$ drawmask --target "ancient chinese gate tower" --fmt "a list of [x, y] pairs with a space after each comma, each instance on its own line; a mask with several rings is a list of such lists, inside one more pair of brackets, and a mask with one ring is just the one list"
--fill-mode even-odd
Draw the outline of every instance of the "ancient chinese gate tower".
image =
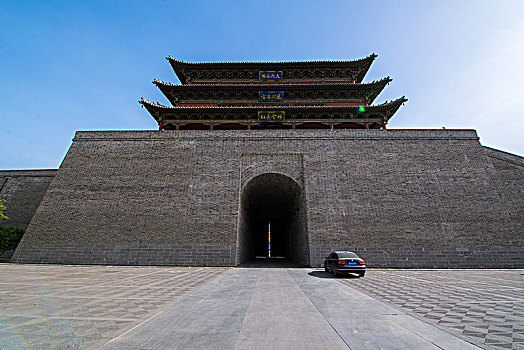
[[[171, 103], [171, 107], [141, 99], [141, 103], [159, 124], [159, 131], [77, 132], [70, 149], [37, 210], [13, 259], [18, 262], [154, 265], [236, 265], [267, 253], [267, 228], [271, 221], [271, 253], [304, 265], [319, 266], [328, 251], [342, 249], [356, 251], [371, 266], [404, 267], [441, 267], [524, 266], [522, 192], [524, 164], [521, 157], [482, 147], [474, 130], [386, 130], [388, 121], [405, 101], [404, 97], [378, 105], [372, 103], [391, 79], [387, 78], [369, 83], [361, 83], [376, 55], [353, 61], [215, 63], [189, 63], [167, 57], [182, 85], [153, 81]], [[502, 251], [508, 259], [498, 259]]]
[[334, 129], [385, 128], [388, 121], [406, 99], [402, 97], [395, 101], [377, 106], [371, 106], [376, 97], [391, 80], [389, 77], [370, 83], [361, 83], [376, 56], [374, 54], [363, 59], [354, 61], [340, 61], [252, 63], [187, 63], [168, 56], [169, 61], [183, 85], [174, 85], [155, 80], [154, 82], [173, 106], [168, 107], [142, 99], [140, 103], [145, 106], [159, 124], [160, 129], [193, 130], [205, 129], [218, 130], [275, 128], [292, 129]]

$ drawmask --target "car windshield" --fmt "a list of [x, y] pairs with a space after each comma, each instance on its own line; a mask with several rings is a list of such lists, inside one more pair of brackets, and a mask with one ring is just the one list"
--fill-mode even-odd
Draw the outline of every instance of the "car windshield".
[[337, 253], [339, 258], [358, 258], [358, 256], [354, 253], [348, 252], [344, 252], [346, 253]]

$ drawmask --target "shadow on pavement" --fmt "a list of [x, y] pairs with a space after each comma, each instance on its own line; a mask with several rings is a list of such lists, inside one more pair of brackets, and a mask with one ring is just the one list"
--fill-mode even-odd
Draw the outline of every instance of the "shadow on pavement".
[[359, 278], [358, 275], [348, 274], [344, 275], [340, 275], [336, 277], [334, 277], [331, 273], [323, 271], [311, 271], [313, 272], [309, 272], [308, 275], [319, 278], [339, 278], [348, 279]]
[[305, 268], [305, 266], [300, 264], [294, 263], [286, 259], [280, 258], [257, 258], [241, 264], [237, 267], [246, 268]]

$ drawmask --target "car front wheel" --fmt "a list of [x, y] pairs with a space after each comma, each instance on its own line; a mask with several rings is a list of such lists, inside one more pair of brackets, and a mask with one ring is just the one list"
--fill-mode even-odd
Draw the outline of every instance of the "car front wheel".
[[335, 267], [333, 267], [332, 270], [333, 275], [336, 277], [338, 276], [338, 272], [337, 272]]

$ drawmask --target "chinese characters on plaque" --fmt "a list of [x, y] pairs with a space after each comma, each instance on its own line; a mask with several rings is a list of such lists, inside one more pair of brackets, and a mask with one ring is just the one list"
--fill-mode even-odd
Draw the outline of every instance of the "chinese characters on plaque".
[[282, 81], [283, 73], [283, 71], [259, 71], [259, 80], [262, 81]]
[[284, 102], [284, 92], [282, 91], [259, 91], [259, 102]]
[[258, 121], [261, 122], [283, 122], [285, 119], [285, 112], [283, 111], [259, 111], [258, 114]]

